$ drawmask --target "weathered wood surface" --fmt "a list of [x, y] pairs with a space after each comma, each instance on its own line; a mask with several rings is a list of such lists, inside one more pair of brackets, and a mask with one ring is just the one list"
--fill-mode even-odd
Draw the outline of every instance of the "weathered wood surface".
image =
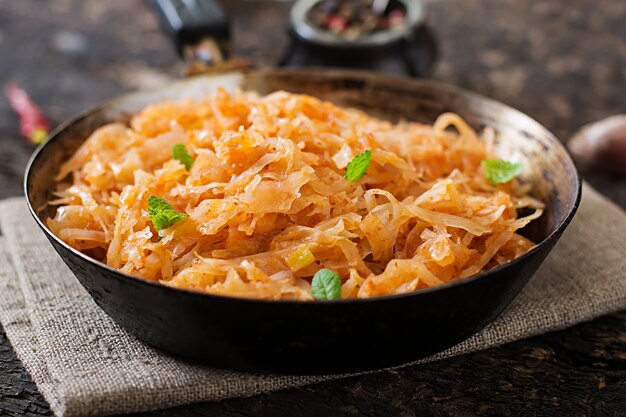
[[[146, 413], [141, 416], [355, 415], [423, 416], [526, 415], [626, 415], [626, 311], [561, 331], [441, 362], [252, 397]], [[431, 3], [428, 18], [440, 37], [443, 57], [434, 76], [507, 102], [541, 121], [562, 139], [569, 137], [580, 125], [613, 114], [626, 112], [626, 2], [605, 0], [540, 1], [450, 0]], [[182, 66], [142, 2], [0, 0], [0, 84], [12, 79], [21, 83], [57, 123], [81, 110], [132, 88], [151, 86], [180, 73]], [[269, 66], [278, 61], [287, 43], [284, 29], [289, 3], [238, 0], [226, 2], [235, 18], [235, 43], [238, 54], [252, 58], [258, 65]], [[42, 416], [51, 414], [46, 403], [17, 358], [0, 327], [0, 416]], [[31, 149], [20, 140], [17, 125], [4, 99], [0, 101], [0, 198], [21, 194], [22, 172]], [[620, 205], [626, 208], [626, 181], [594, 175], [586, 178]]]

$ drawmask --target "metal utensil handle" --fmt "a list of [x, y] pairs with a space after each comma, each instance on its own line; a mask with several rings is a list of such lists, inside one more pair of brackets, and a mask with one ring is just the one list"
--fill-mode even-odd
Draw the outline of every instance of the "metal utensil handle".
[[148, 5], [155, 11], [160, 20], [162, 26], [174, 43], [181, 57], [195, 64], [203, 65], [207, 67], [220, 66], [228, 56], [230, 49], [230, 25], [229, 18], [220, 4], [217, 0], [147, 0]]

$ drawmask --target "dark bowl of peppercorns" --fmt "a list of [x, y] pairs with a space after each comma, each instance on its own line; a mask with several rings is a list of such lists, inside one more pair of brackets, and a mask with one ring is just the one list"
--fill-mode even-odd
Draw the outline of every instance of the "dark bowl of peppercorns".
[[291, 14], [291, 21], [295, 34], [303, 40], [320, 45], [338, 48], [351, 48], [381, 46], [398, 41], [410, 34], [423, 21], [423, 8], [420, 1], [412, 0], [299, 0], [294, 4]]
[[288, 67], [321, 67], [352, 68], [421, 77], [425, 77], [431, 74], [438, 52], [436, 40], [432, 32], [425, 23], [423, 3], [419, 0], [297, 0], [292, 7], [290, 18], [292, 41], [280, 65]]

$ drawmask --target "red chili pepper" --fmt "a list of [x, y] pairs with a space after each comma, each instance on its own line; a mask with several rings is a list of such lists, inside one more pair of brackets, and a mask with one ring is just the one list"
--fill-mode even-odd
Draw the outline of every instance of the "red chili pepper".
[[33, 101], [24, 90], [14, 83], [10, 83], [6, 85], [5, 92], [11, 107], [18, 115], [20, 119], [20, 129], [23, 136], [32, 144], [40, 144], [45, 142], [52, 127], [51, 123], [48, 121], [40, 107], [36, 104]]

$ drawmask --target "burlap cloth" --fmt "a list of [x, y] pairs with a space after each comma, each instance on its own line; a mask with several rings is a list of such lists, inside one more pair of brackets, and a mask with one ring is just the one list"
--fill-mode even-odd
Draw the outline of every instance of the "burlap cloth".
[[[315, 377], [254, 375], [213, 369], [171, 357], [148, 346], [130, 336], [99, 309], [57, 255], [31, 218], [23, 198], [0, 202], [0, 224], [3, 236], [0, 240], [0, 319], [15, 350], [57, 416], [104, 415], [162, 408], [187, 403], [251, 395], [344, 376]], [[479, 334], [452, 348], [425, 360], [430, 361], [483, 349], [518, 339], [561, 328], [611, 312], [626, 308], [626, 216], [623, 211], [586, 185], [579, 211], [568, 230], [539, 271], [509, 308], [494, 322]]]

